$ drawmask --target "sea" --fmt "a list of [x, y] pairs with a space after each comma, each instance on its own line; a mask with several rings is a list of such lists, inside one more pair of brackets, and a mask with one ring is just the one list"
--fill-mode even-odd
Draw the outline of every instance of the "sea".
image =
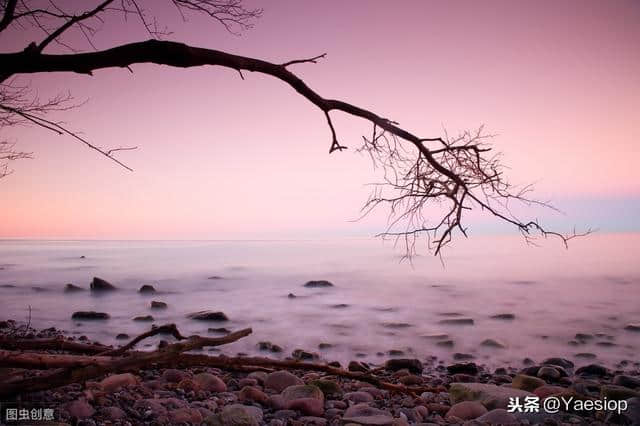
[[[253, 334], [234, 343], [217, 348], [216, 353], [258, 355], [285, 358], [298, 348], [318, 355], [322, 360], [345, 362], [356, 359], [378, 365], [393, 356], [426, 359], [433, 357], [446, 364], [465, 357], [490, 367], [521, 365], [526, 357], [538, 362], [548, 357], [564, 357], [579, 365], [595, 362], [612, 368], [622, 361], [639, 361], [640, 332], [628, 326], [640, 324], [640, 233], [594, 234], [570, 241], [568, 248], [554, 238], [528, 244], [518, 235], [480, 235], [457, 240], [437, 257], [418, 244], [415, 255], [406, 260], [403, 242], [366, 238], [288, 241], [132, 241], [0, 240], [0, 319], [14, 319], [38, 328], [56, 327], [75, 337], [85, 336], [104, 344], [121, 345], [116, 335], [123, 332], [133, 337], [156, 325], [175, 323], [184, 335], [220, 336], [209, 328], [238, 329], [252, 327]], [[225, 312], [228, 322], [193, 321], [187, 315], [204, 310]], [[117, 291], [98, 294], [87, 289], [94, 276], [116, 285]], [[108, 320], [73, 320], [74, 311], [96, 311], [109, 313]], [[259, 342], [265, 341], [278, 345], [284, 350], [278, 353], [260, 351]], [[329, 280], [333, 287], [309, 288], [304, 284], [313, 280]], [[63, 289], [69, 282], [88, 290], [69, 294]], [[144, 283], [154, 286], [156, 293], [150, 295], [137, 292]], [[141, 350], [154, 349], [160, 337], [143, 342]], [[151, 300], [166, 302], [168, 309], [150, 309]], [[134, 316], [153, 315], [153, 322], [133, 321]]]

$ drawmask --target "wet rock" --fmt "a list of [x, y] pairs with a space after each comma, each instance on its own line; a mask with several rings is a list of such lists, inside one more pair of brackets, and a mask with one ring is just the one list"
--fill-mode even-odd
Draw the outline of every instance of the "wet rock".
[[504, 320], [514, 320], [515, 318], [515, 314], [511, 313], [501, 313], [503, 314], [498, 314], [490, 316], [491, 319]]
[[549, 396], [556, 395], [560, 394], [566, 391], [566, 389], [560, 386], [547, 385], [543, 385], [535, 389], [533, 393], [541, 399], [543, 399]]
[[265, 387], [270, 388], [278, 392], [281, 392], [290, 386], [297, 385], [303, 385], [304, 383], [301, 379], [289, 372], [285, 370], [282, 370], [270, 373], [269, 373], [265, 381]]
[[244, 386], [241, 390], [238, 395], [238, 401], [251, 401], [259, 403], [266, 406], [269, 400], [269, 396], [256, 387], [254, 386]]
[[464, 420], [469, 420], [474, 419], [483, 415], [488, 412], [486, 408], [479, 402], [475, 401], [463, 401], [453, 405], [446, 414], [445, 418], [450, 418], [455, 417]]
[[595, 337], [591, 334], [581, 333], [576, 333], [574, 337], [576, 340], [583, 341], [591, 340]]
[[128, 334], [124, 333], [118, 333], [115, 338], [118, 340], [122, 340], [129, 339], [130, 337]]
[[478, 366], [474, 363], [471, 362], [467, 363], [457, 363], [450, 365], [446, 367], [447, 371], [451, 374], [456, 374], [460, 373], [465, 374], [474, 375], [478, 374], [479, 370]]
[[471, 318], [448, 318], [439, 321], [440, 324], [451, 325], [473, 325], [475, 321]]
[[447, 347], [453, 347], [455, 344], [453, 340], [445, 340], [436, 342], [437, 347], [438, 346]]
[[450, 399], [453, 404], [464, 401], [477, 401], [481, 403], [488, 409], [502, 408], [507, 409], [510, 398], [518, 397], [522, 400], [528, 396], [535, 396], [531, 393], [523, 390], [508, 387], [479, 383], [452, 383], [449, 388], [449, 393]]
[[634, 426], [640, 425], [640, 398], [636, 397], [627, 400], [627, 410], [621, 415], [622, 419], [618, 423], [626, 424], [630, 424]]
[[200, 373], [193, 377], [194, 382], [203, 390], [211, 392], [226, 392], [227, 388], [226, 384], [218, 377], [212, 374], [208, 373]]
[[365, 372], [369, 371], [369, 367], [365, 364], [361, 362], [355, 361], [350, 361], [347, 367], [348, 371], [357, 372]]
[[182, 424], [186, 423], [191, 424], [198, 424], [202, 423], [203, 419], [201, 413], [197, 409], [193, 408], [179, 408], [168, 412], [168, 417], [172, 425], [173, 424]]
[[130, 373], [125, 373], [121, 374], [116, 374], [109, 376], [102, 380], [99, 384], [100, 389], [105, 392], [114, 392], [124, 387], [135, 385], [139, 383], [139, 379], [134, 375]]
[[339, 383], [333, 380], [324, 379], [315, 380], [310, 382], [310, 384], [318, 387], [327, 398], [338, 398], [343, 395], [343, 391]]
[[208, 332], [213, 333], [224, 334], [228, 334], [232, 331], [228, 329], [223, 327], [218, 327], [220, 328], [208, 328]]
[[449, 335], [445, 334], [429, 334], [425, 335], [422, 335], [419, 337], [432, 340], [441, 340], [448, 339], [449, 337]]
[[117, 289], [115, 286], [105, 280], [102, 279], [97, 277], [94, 277], [90, 285], [90, 290], [99, 292], [106, 291], [113, 291]]
[[590, 364], [585, 366], [578, 368], [575, 373], [576, 375], [587, 376], [592, 376], [603, 377], [608, 375], [609, 371], [606, 367], [596, 364]]
[[156, 293], [156, 289], [151, 285], [146, 284], [141, 286], [138, 292], [144, 294]]
[[145, 322], [154, 321], [154, 320], [153, 316], [149, 315], [146, 315], [142, 316], [138, 316], [133, 318], [133, 321], [140, 321]]
[[290, 293], [286, 296], [291, 299], [293, 298], [295, 298], [298, 296], [294, 295], [296, 294]]
[[630, 331], [636, 332], [640, 332], [640, 323], [636, 323], [632, 324], [629, 324], [624, 327], [625, 330]]
[[224, 279], [220, 276], [215, 275], [207, 277], [207, 279], [212, 280], [217, 280]]
[[64, 291], [65, 293], [78, 292], [85, 291], [85, 289], [81, 287], [75, 285], [71, 283], [69, 283], [65, 285]]
[[168, 307], [167, 303], [160, 301], [151, 301], [150, 307], [153, 309], [165, 309]]
[[513, 378], [512, 385], [513, 388], [527, 391], [531, 392], [540, 387], [545, 385], [546, 383], [545, 381], [537, 377], [534, 377], [522, 374], [518, 374]]
[[412, 327], [412, 324], [401, 322], [389, 322], [381, 324], [381, 325], [386, 328], [396, 329], [400, 329]]
[[518, 419], [515, 416], [504, 409], [494, 409], [481, 416], [476, 419], [477, 421], [491, 425], [518, 425], [519, 423]]
[[176, 369], [165, 369], [163, 372], [162, 376], [165, 381], [172, 383], [177, 383], [184, 379], [189, 377], [189, 373], [186, 372], [182, 370]]
[[583, 352], [585, 353], [577, 353], [574, 355], [576, 358], [589, 359], [595, 359], [597, 356], [595, 354], [591, 353]]
[[349, 422], [362, 425], [393, 425], [394, 419], [389, 412], [372, 407], [365, 403], [357, 404], [350, 407], [346, 410], [342, 419], [345, 424]]
[[227, 315], [222, 312], [218, 311], [200, 311], [187, 315], [188, 318], [196, 320], [207, 321], [228, 321]]
[[224, 407], [220, 413], [209, 417], [205, 421], [206, 425], [217, 426], [257, 426], [262, 422], [263, 414], [262, 410], [257, 407], [238, 404], [234, 404]]
[[542, 366], [538, 371], [536, 376], [544, 380], [556, 380], [561, 379], [562, 375], [558, 369], [552, 366]]
[[93, 320], [104, 320], [110, 318], [109, 314], [101, 312], [89, 311], [78, 311], [73, 313], [71, 317], [72, 319]]
[[353, 403], [368, 403], [374, 401], [374, 397], [369, 393], [360, 391], [354, 392], [349, 392], [345, 394], [343, 398], [345, 401], [349, 401]]
[[259, 349], [265, 351], [269, 351], [273, 353], [279, 353], [283, 351], [282, 347], [276, 344], [274, 344], [268, 341], [263, 341], [258, 343], [258, 345]]
[[309, 281], [303, 285], [305, 286], [303, 287], [312, 288], [320, 288], [333, 287], [334, 285], [330, 282], [326, 280], [316, 280], [314, 281]]
[[324, 396], [322, 392], [317, 386], [311, 385], [294, 385], [286, 388], [281, 395], [284, 401], [286, 409], [296, 410], [301, 412], [305, 415], [314, 416], [321, 416], [324, 411]]
[[615, 385], [622, 386], [632, 389], [636, 389], [640, 388], [640, 377], [635, 377], [627, 375], [616, 375], [611, 382]]
[[416, 359], [402, 358], [396, 359], [390, 359], [386, 361], [385, 366], [386, 370], [397, 371], [403, 369], [407, 369], [411, 372], [415, 374], [421, 374], [424, 369], [423, 365], [420, 360]]
[[317, 355], [309, 352], [302, 349], [296, 349], [292, 352], [292, 356], [294, 359], [301, 360], [311, 360], [319, 357]]
[[338, 309], [342, 309], [350, 307], [350, 305], [342, 303], [340, 304], [331, 305], [331, 308]]
[[328, 343], [321, 343], [318, 345], [318, 349], [322, 350], [331, 348], [335, 345]]
[[410, 374], [399, 378], [399, 382], [405, 385], [406, 386], [414, 386], [423, 384], [424, 381], [422, 377]]
[[120, 420], [127, 417], [126, 413], [120, 408], [116, 406], [109, 406], [101, 409], [101, 414], [109, 420], [112, 421]]
[[396, 349], [392, 349], [388, 351], [387, 354], [391, 356], [401, 356], [405, 354], [405, 352], [401, 350]]
[[635, 397], [640, 397], [640, 392], [633, 390], [623, 386], [613, 385], [605, 385], [601, 387], [600, 394], [601, 399], [617, 400], [624, 400]]
[[481, 346], [496, 348], [506, 348], [505, 344], [497, 340], [493, 339], [486, 339], [481, 342]]
[[65, 408], [71, 417], [79, 419], [91, 417], [95, 413], [95, 409], [86, 401], [82, 399], [68, 402]]
[[459, 361], [470, 360], [475, 358], [475, 356], [471, 354], [463, 353], [454, 353], [453, 355], [453, 359]]
[[559, 366], [566, 369], [571, 369], [574, 367], [574, 363], [571, 361], [563, 358], [553, 357], [554, 358], [549, 358], [543, 361], [541, 365], [552, 365]]
[[254, 371], [256, 372], [251, 372], [246, 378], [258, 380], [257, 381], [258, 383], [263, 384], [265, 383], [268, 376], [266, 372], [260, 371]]

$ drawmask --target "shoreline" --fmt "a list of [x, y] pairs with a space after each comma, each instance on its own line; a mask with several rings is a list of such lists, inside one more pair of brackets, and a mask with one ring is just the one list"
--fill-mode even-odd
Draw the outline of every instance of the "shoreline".
[[[379, 381], [378, 385], [352, 377], [345, 377], [311, 369], [283, 368], [245, 365], [241, 368], [219, 368], [201, 365], [182, 366], [152, 365], [69, 384], [59, 388], [14, 396], [3, 406], [1, 415], [6, 422], [6, 409], [30, 409], [37, 417], [39, 408], [54, 409], [54, 420], [42, 424], [119, 425], [168, 424], [302, 425], [387, 424], [391, 425], [460, 424], [554, 424], [640, 424], [640, 362], [630, 362], [618, 369], [611, 370], [596, 364], [576, 368], [571, 361], [560, 358], [549, 358], [523, 368], [506, 365], [490, 371], [483, 365], [463, 360], [446, 365], [439, 364], [434, 356], [423, 359], [389, 358], [379, 365], [356, 360], [339, 369], [353, 376], [366, 375]], [[27, 329], [26, 324], [8, 320], [0, 322], [1, 353], [15, 352], [8, 348], [8, 341], [33, 341], [56, 338], [71, 345], [100, 345], [83, 337], [66, 336], [53, 327], [41, 330]], [[564, 397], [579, 400], [620, 402], [601, 411], [562, 410], [558, 413], [530, 412], [510, 404], [509, 398], [542, 402], [549, 397]], [[6, 380], [33, 375], [33, 371], [10, 367], [0, 359], [0, 367]], [[305, 366], [328, 366], [326, 362], [297, 353]], [[426, 392], [416, 393], [387, 390], [380, 382], [403, 389], [431, 388]], [[207, 356], [205, 351], [196, 356], [211, 359], [232, 359], [224, 356]], [[47, 349], [44, 354], [69, 353], [58, 349]], [[168, 338], [158, 346], [166, 346], [175, 339]], [[621, 410], [622, 401], [626, 401], [627, 409]], [[23, 349], [21, 353], [31, 353], [35, 350]]]

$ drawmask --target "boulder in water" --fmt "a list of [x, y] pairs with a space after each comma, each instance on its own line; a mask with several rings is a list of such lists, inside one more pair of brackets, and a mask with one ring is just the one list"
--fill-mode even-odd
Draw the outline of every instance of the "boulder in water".
[[151, 304], [151, 308], [156, 309], [165, 309], [169, 306], [164, 302], [158, 301], [152, 301]]
[[142, 285], [139, 290], [139, 293], [147, 294], [156, 292], [156, 290], [152, 285], [146, 284], [144, 285]]
[[89, 311], [77, 311], [72, 314], [72, 319], [82, 319], [99, 320], [108, 319], [110, 318], [109, 314], [101, 312]]
[[326, 280], [312, 280], [304, 284], [304, 287], [313, 288], [320, 288], [333, 287], [334, 285], [330, 282]]
[[228, 317], [223, 312], [217, 311], [201, 311], [192, 313], [187, 316], [188, 318], [196, 320], [209, 321], [228, 321]]
[[111, 291], [116, 290], [116, 287], [110, 283], [103, 279], [96, 277], [94, 277], [90, 285], [91, 292], [92, 291]]
[[81, 287], [75, 285], [71, 283], [69, 283], [65, 285], [64, 292], [68, 293], [71, 292], [75, 292], [84, 291], [85, 289]]

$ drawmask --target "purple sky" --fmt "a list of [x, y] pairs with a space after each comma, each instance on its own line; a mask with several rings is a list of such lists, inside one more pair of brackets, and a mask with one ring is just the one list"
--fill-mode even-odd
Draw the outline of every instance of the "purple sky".
[[[634, 218], [640, 213], [640, 115], [640, 4], [636, 1], [491, 1], [313, 2], [273, 1], [264, 4], [265, 12], [254, 28], [236, 37], [198, 17], [184, 25], [169, 5], [156, 8], [158, 17], [175, 31], [171, 39], [277, 62], [328, 53], [319, 64], [304, 64], [292, 69], [323, 96], [342, 99], [377, 112], [424, 137], [441, 135], [444, 127], [452, 134], [485, 124], [509, 167], [513, 183], [536, 182], [540, 198], [553, 200], [569, 214], [553, 223], [639, 230]], [[352, 149], [329, 155], [330, 135], [322, 113], [284, 84], [272, 78], [247, 73], [243, 82], [236, 72], [209, 67], [185, 70], [149, 65], [135, 65], [132, 73], [119, 69], [99, 71], [92, 77], [67, 73], [26, 76], [43, 98], [69, 89], [78, 101], [89, 100], [85, 106], [58, 116], [99, 146], [140, 146], [139, 150], [120, 155], [136, 172], [130, 173], [71, 139], [34, 128], [3, 129], [2, 137], [19, 142], [18, 148], [34, 152], [35, 158], [14, 163], [15, 174], [0, 180], [1, 212], [0, 237], [127, 238], [179, 239], [296, 238], [372, 234], [383, 229], [382, 214], [351, 224], [370, 190], [363, 184], [380, 180], [367, 157], [355, 153], [361, 134], [371, 132], [367, 123], [335, 113], [335, 121], [341, 142]], [[119, 17], [107, 22], [95, 39], [98, 49], [147, 38], [136, 21], [123, 22]], [[1, 51], [21, 50], [34, 34], [17, 31], [0, 39]], [[474, 219], [478, 229], [491, 229], [490, 220]]]

